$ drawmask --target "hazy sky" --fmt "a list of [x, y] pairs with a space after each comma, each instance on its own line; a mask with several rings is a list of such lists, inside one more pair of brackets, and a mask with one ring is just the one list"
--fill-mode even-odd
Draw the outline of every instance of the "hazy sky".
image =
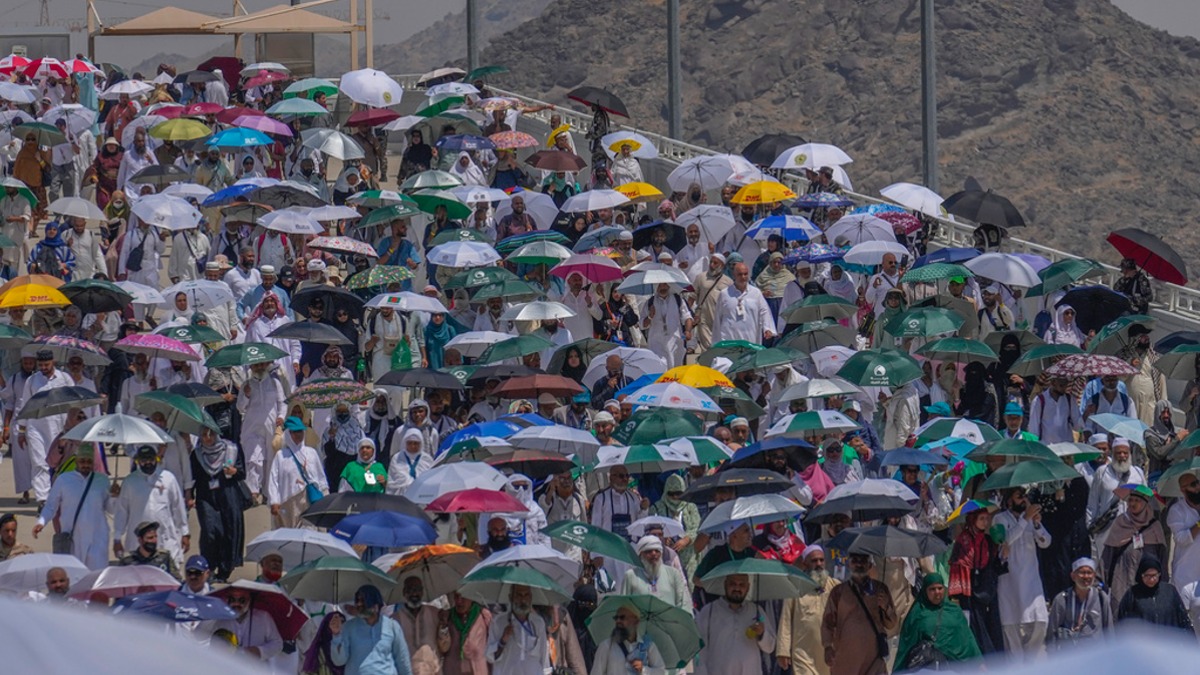
[[[375, 0], [376, 15], [385, 14], [390, 18], [377, 18], [375, 23], [377, 43], [392, 42], [404, 39], [450, 13], [458, 11], [465, 5], [465, 0]], [[171, 52], [193, 57], [224, 44], [232, 44], [232, 38], [220, 38], [175, 36], [159, 38], [102, 38], [97, 41], [97, 60], [132, 65], [161, 52]], [[1115, 4], [1139, 20], [1178, 35], [1200, 36], [1200, 15], [1196, 0], [1112, 0]], [[232, 11], [232, 0], [97, 0], [98, 11], [106, 24], [111, 25], [168, 4], [203, 12], [218, 6], [227, 14]], [[16, 0], [17, 7], [6, 11], [3, 31], [9, 32], [38, 23], [40, 8], [39, 0]], [[49, 0], [51, 21], [61, 24], [80, 23], [84, 17], [85, 0]], [[244, 6], [252, 12], [289, 0], [243, 0]], [[344, 16], [348, 9], [347, 0], [336, 0], [328, 4], [326, 12]], [[86, 43], [81, 31], [75, 35], [73, 45], [76, 50], [84, 50]]]

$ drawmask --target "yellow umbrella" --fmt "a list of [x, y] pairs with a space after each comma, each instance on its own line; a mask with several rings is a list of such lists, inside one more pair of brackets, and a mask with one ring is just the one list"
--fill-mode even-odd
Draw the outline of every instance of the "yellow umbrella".
[[71, 304], [69, 299], [58, 290], [49, 286], [34, 284], [17, 286], [5, 293], [0, 301], [0, 308], [21, 307], [48, 307], [65, 306]]
[[770, 180], [764, 180], [748, 184], [738, 191], [731, 200], [732, 203], [741, 204], [768, 204], [796, 198], [796, 194], [786, 186], [776, 181]]
[[643, 182], [630, 182], [615, 187], [614, 189], [627, 197], [634, 203], [648, 203], [663, 197], [663, 193], [653, 185]]
[[0, 286], [0, 297], [13, 288], [20, 286], [34, 284], [36, 285], [49, 286], [56, 289], [64, 285], [64, 281], [53, 276], [44, 274], [28, 274], [13, 278]]
[[666, 371], [656, 382], [676, 382], [690, 387], [701, 388], [719, 386], [734, 387], [732, 381], [720, 372], [710, 367], [694, 364], [673, 368]]
[[551, 131], [547, 138], [546, 145], [547, 149], [553, 147], [557, 136], [563, 133], [569, 132], [570, 128], [570, 124], [563, 124]]
[[162, 140], [181, 141], [186, 141], [198, 139], [210, 136], [213, 132], [208, 126], [194, 119], [181, 117], [165, 121], [154, 126], [149, 131], [149, 135]]

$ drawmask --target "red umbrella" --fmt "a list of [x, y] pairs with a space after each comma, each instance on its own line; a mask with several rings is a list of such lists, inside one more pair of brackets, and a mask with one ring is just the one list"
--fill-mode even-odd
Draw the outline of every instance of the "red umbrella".
[[6, 75], [10, 75], [17, 70], [25, 69], [30, 63], [30, 59], [16, 54], [11, 54], [0, 60], [0, 74]]
[[893, 226], [893, 230], [898, 234], [906, 235], [921, 229], [922, 225], [921, 221], [912, 213], [904, 212], [890, 211], [874, 214], [879, 218], [888, 222]]
[[553, 150], [542, 150], [531, 155], [525, 160], [527, 164], [539, 169], [551, 171], [576, 172], [582, 170], [586, 165], [585, 160], [578, 155], [569, 152]]
[[493, 393], [497, 396], [510, 399], [521, 398], [533, 398], [543, 393], [547, 393], [557, 396], [573, 396], [584, 391], [583, 387], [574, 380], [560, 375], [544, 374], [536, 374], [528, 376], [511, 378], [500, 385]]
[[371, 108], [367, 108], [358, 111], [351, 115], [348, 119], [345, 126], [351, 127], [360, 126], [366, 126], [371, 127], [383, 125], [400, 118], [399, 114], [389, 109]]
[[216, 120], [224, 124], [234, 124], [239, 117], [250, 116], [261, 117], [266, 115], [261, 111], [242, 106], [234, 106], [217, 111]]
[[275, 82], [288, 79], [289, 75], [282, 72], [274, 71], [260, 70], [257, 74], [246, 81], [244, 85], [247, 89], [261, 86]]
[[1127, 362], [1114, 356], [1091, 354], [1084, 353], [1069, 355], [1056, 363], [1045, 371], [1045, 375], [1072, 378], [1114, 376], [1122, 377], [1136, 374], [1140, 371]]
[[45, 57], [35, 60], [29, 63], [24, 70], [25, 75], [30, 78], [48, 75], [60, 78], [66, 78], [69, 74], [63, 63], [58, 60], [51, 57]]
[[216, 103], [200, 102], [202, 103], [193, 103], [185, 106], [181, 115], [186, 116], [203, 116], [220, 113], [224, 108], [220, 105]]
[[470, 489], [451, 492], [441, 495], [427, 506], [426, 510], [433, 513], [523, 513], [529, 510], [521, 501], [502, 491], [477, 488]]
[[1125, 257], [1131, 259], [1151, 276], [1163, 281], [1184, 286], [1188, 281], [1186, 265], [1180, 255], [1170, 246], [1156, 236], [1138, 228], [1125, 228], [1112, 232], [1106, 239]]
[[283, 641], [294, 640], [309, 618], [300, 607], [296, 605], [282, 589], [273, 585], [245, 580], [239, 580], [226, 587], [213, 591], [209, 595], [227, 601], [227, 597], [233, 590], [240, 590], [250, 593], [252, 610], [261, 610], [269, 614], [274, 621]]

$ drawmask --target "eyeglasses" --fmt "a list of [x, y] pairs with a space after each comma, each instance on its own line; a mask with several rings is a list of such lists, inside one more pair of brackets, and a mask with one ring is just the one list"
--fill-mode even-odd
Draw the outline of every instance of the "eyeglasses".
[[198, 577], [203, 575], [203, 571], [191, 569], [186, 571], [186, 575], [189, 577]]

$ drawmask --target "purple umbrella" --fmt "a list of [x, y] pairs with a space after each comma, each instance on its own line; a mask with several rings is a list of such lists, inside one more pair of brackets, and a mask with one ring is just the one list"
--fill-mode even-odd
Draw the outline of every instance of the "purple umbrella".
[[265, 116], [243, 115], [233, 120], [233, 125], [239, 127], [252, 129], [266, 133], [280, 135], [289, 137], [293, 136], [291, 129], [286, 125], [279, 121], [273, 118]]

